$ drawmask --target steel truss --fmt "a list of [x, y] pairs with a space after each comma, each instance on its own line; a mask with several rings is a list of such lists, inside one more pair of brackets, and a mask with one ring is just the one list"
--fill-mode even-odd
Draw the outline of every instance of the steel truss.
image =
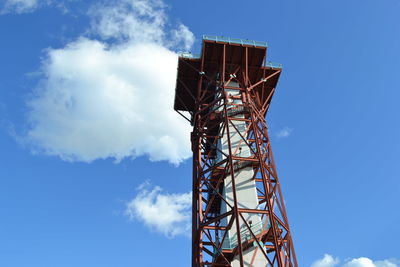
[[[225, 63], [225, 46], [224, 44], [219, 72], [210, 77], [203, 70], [204, 62], [202, 61], [198, 70], [200, 77], [198, 84], [197, 96], [193, 96], [196, 104], [195, 111], [191, 113], [190, 120], [194, 128], [191, 136], [193, 156], [193, 182], [192, 239], [193, 243], [192, 256], [192, 267], [209, 266], [231, 266], [233, 259], [239, 259], [239, 267], [252, 266], [256, 253], [264, 254], [266, 266], [293, 267], [298, 267], [294, 249], [290, 229], [271, 147], [265, 116], [275, 88], [271, 90], [268, 97], [262, 102], [257, 88], [263, 87], [266, 81], [282, 70], [278, 69], [268, 76], [264, 75], [262, 79], [252, 84], [248, 75], [248, 55], [246, 47], [245, 64], [227, 67]], [[243, 168], [252, 168], [254, 174], [252, 178], [255, 181], [259, 206], [255, 209], [248, 209], [240, 208], [237, 197], [235, 175]], [[232, 177], [233, 200], [227, 200], [221, 192], [221, 187], [228, 176]], [[255, 231], [253, 226], [244, 217], [249, 214], [259, 214], [263, 226], [261, 230]], [[235, 228], [236, 237], [234, 242], [234, 247], [226, 248], [224, 244], [229, 230]], [[243, 257], [243, 252], [254, 245], [252, 260], [246, 263]], [[217, 145], [222, 136], [226, 136], [229, 147], [228, 151], [224, 151]], [[240, 156], [240, 151], [244, 145], [251, 151], [249, 158]], [[232, 146], [231, 139], [234, 134], [240, 136], [240, 142]], [[245, 131], [237, 129], [237, 121], [245, 122], [246, 127]], [[230, 209], [222, 213], [220, 209], [222, 202]], [[217, 153], [223, 154], [223, 159], [218, 162], [215, 157]], [[237, 83], [240, 87], [230, 87], [231, 82]], [[238, 90], [238, 94], [231, 95], [232, 90]], [[233, 71], [229, 74], [228, 69]]]

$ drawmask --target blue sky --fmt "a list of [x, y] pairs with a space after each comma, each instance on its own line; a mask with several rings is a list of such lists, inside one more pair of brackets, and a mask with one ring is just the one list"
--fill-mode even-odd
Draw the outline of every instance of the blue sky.
[[400, 216], [398, 211], [400, 187], [399, 150], [400, 129], [398, 105], [400, 82], [400, 4], [399, 0], [275, 1], [251, 1], [247, 6], [241, 1], [172, 1], [140, 0], [86, 1], [0, 0], [0, 213], [0, 267], [153, 266], [188, 266], [190, 262], [190, 240], [188, 228], [190, 209], [191, 167], [188, 126], [171, 110], [176, 67], [176, 52], [188, 50], [199, 52], [202, 34], [219, 35], [268, 41], [268, 59], [284, 64], [283, 72], [268, 117], [274, 151], [300, 266], [325, 267], [360, 266], [399, 267], [400, 251], [398, 247]]

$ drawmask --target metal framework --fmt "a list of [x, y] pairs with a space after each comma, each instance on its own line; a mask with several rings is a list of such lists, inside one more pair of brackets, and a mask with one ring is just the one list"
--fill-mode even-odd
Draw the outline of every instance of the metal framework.
[[[178, 73], [175, 100], [175, 109], [193, 125], [193, 131], [191, 135], [193, 159], [192, 260], [192, 267], [209, 266], [261, 266], [298, 267], [287, 216], [272, 151], [265, 118], [281, 71], [280, 65], [266, 63], [266, 44], [240, 40], [204, 37], [201, 57], [182, 55], [179, 59]], [[246, 190], [253, 190], [256, 204], [243, 204], [245, 198], [252, 197], [251, 193], [242, 193]]]

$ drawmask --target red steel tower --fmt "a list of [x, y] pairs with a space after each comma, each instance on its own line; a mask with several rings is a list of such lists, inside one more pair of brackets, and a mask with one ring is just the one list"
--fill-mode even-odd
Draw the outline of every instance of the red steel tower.
[[192, 267], [212, 266], [253, 267], [275, 266], [284, 267], [298, 267], [287, 216], [272, 152], [265, 118], [281, 72], [281, 65], [266, 61], [267, 43], [231, 38], [203, 36], [201, 55], [183, 54], [179, 57], [174, 109], [189, 121], [193, 127], [191, 137], [193, 156], [192, 261]]

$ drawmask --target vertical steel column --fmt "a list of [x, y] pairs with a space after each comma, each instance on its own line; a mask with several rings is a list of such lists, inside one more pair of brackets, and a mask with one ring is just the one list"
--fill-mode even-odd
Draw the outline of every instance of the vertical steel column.
[[[201, 188], [200, 184], [201, 184], [200, 176], [199, 176], [201, 160], [201, 146], [199, 137], [201, 129], [201, 125], [199, 125], [201, 121], [201, 116], [200, 112], [199, 112], [201, 108], [200, 103], [201, 91], [203, 79], [204, 58], [201, 61], [200, 72], [198, 73], [199, 77], [200, 75], [197, 87], [197, 96], [195, 106], [195, 110], [193, 118], [192, 117], [194, 126], [191, 138], [193, 154], [193, 171], [192, 194], [192, 244], [193, 242], [192, 251], [192, 267], [201, 267], [202, 259], [202, 234], [200, 228], [202, 204]], [[204, 52], [204, 47], [202, 49]]]

